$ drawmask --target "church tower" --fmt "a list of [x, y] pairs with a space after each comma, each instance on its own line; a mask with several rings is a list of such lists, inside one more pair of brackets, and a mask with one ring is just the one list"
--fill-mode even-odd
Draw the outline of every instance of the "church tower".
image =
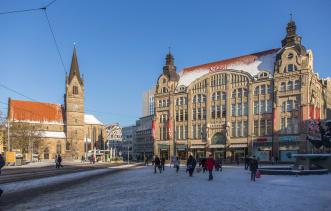
[[84, 152], [84, 78], [80, 76], [79, 68], [78, 63], [75, 46], [73, 54], [69, 76], [69, 78], [66, 73], [66, 90], [65, 99], [66, 119], [66, 123], [67, 127], [66, 129], [67, 135], [66, 146], [67, 156], [72, 155], [70, 156], [75, 157]]

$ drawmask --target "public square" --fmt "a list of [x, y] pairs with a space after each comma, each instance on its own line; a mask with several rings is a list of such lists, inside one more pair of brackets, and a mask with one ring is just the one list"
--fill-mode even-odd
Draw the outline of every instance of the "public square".
[[[213, 171], [214, 180], [208, 182], [208, 173], [196, 173], [190, 178], [182, 165], [178, 174], [175, 169], [167, 166], [163, 172], [154, 174], [153, 166], [148, 166], [137, 166], [131, 170], [124, 170], [112, 173], [118, 167], [84, 172], [41, 179], [2, 184], [1, 188], [5, 191], [2, 198], [2, 210], [134, 210], [330, 210], [331, 192], [330, 175], [290, 176], [263, 175], [254, 182], [250, 180], [250, 171], [244, 169], [243, 165], [224, 165], [222, 171], [217, 172]], [[6, 196], [25, 196], [21, 199], [17, 199], [16, 203], [6, 203]]]

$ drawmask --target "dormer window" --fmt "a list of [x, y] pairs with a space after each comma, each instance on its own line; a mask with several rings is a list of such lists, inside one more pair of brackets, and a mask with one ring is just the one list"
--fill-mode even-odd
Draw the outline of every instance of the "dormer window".
[[260, 77], [267, 77], [268, 74], [265, 72], [263, 73], [262, 74], [261, 72]]
[[162, 93], [167, 93], [168, 91], [168, 89], [164, 87], [163, 86], [161, 94]]
[[284, 73], [289, 72], [297, 71], [297, 66], [292, 64], [289, 64], [288, 66], [284, 68]]

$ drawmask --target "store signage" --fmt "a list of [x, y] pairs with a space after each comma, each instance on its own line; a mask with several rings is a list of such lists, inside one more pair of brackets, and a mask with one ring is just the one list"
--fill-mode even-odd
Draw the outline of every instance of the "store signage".
[[168, 145], [170, 143], [167, 141], [161, 141], [156, 143], [159, 145]]
[[267, 141], [267, 138], [258, 138], [257, 140], [258, 142], [261, 141]]
[[284, 137], [283, 136], [282, 141], [292, 141], [297, 140], [297, 138], [292, 136], [293, 137], [288, 138]]
[[6, 157], [6, 162], [15, 162], [15, 152], [7, 152]]
[[176, 141], [176, 145], [186, 145], [186, 142], [178, 141]]
[[227, 65], [221, 65], [219, 66], [210, 68], [209, 72], [210, 72], [221, 69], [227, 69]]

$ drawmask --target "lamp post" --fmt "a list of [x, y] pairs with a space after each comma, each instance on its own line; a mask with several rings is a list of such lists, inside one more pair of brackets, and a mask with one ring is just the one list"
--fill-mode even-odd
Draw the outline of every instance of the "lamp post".
[[129, 163], [129, 151], [130, 147], [126, 148], [128, 149], [128, 165]]
[[85, 145], [86, 149], [85, 150], [85, 162], [87, 158], [87, 146], [88, 148], [87, 142], [88, 140], [87, 135], [86, 133]]
[[10, 153], [10, 139], [9, 130], [10, 126], [9, 121], [7, 121], [8, 135], [8, 150]]
[[253, 138], [255, 134], [253, 133], [251, 133], [252, 139], [252, 146], [251, 153], [253, 157]]

